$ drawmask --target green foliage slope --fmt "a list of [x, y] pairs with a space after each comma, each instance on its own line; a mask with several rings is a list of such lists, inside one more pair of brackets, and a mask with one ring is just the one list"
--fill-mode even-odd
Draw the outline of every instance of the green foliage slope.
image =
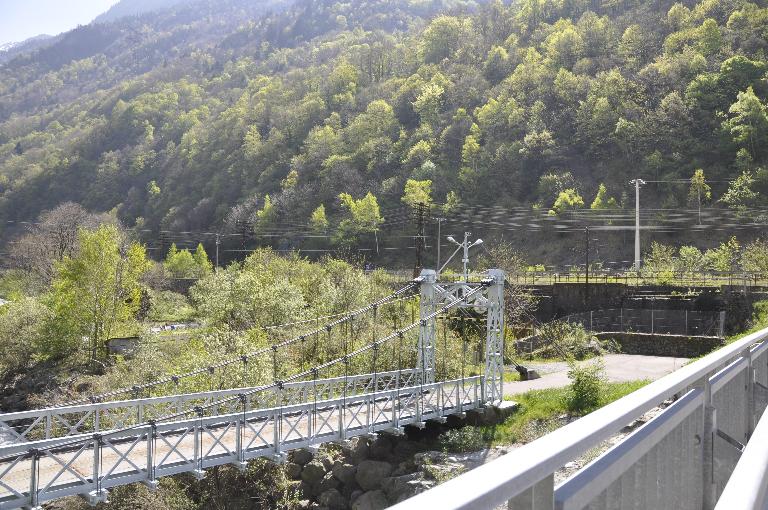
[[[152, 231], [216, 228], [252, 221], [262, 233], [276, 225], [316, 225], [318, 208], [323, 205], [324, 223], [349, 225], [349, 205], [372, 194], [387, 221], [386, 208], [401, 206], [406, 180], [430, 181], [435, 202], [456, 201], [553, 207], [564, 191], [591, 200], [597, 193], [618, 198], [629, 177], [688, 178], [701, 167], [709, 179], [731, 180], [743, 174], [752, 194], [768, 191], [766, 90], [768, 12], [763, 1], [723, 0], [678, 3], [631, 0], [526, 0], [506, 5], [499, 2], [372, 0], [338, 3], [322, 0], [301, 0], [296, 3], [225, 0], [212, 16], [207, 3], [190, 3], [148, 16], [77, 28], [44, 50], [20, 56], [0, 68], [0, 218], [28, 219], [64, 200], [74, 200], [93, 210], [115, 210], [122, 222]], [[574, 184], [549, 195], [538, 184], [543, 175], [573, 175]], [[659, 193], [648, 200], [664, 206], [685, 206], [687, 196]], [[739, 207], [758, 195], [733, 195]]]

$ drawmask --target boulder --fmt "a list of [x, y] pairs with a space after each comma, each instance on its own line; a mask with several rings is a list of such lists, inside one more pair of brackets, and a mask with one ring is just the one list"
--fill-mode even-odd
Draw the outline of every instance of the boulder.
[[325, 456], [320, 459], [320, 460], [324, 467], [326, 471], [326, 472], [330, 472], [334, 464], [334, 460], [329, 456]]
[[389, 502], [382, 490], [375, 490], [366, 492], [357, 498], [352, 505], [352, 510], [382, 510], [390, 507]]
[[413, 495], [413, 487], [408, 483], [421, 479], [422, 475], [421, 473], [413, 473], [405, 475], [389, 477], [382, 481], [382, 489], [390, 500], [395, 501], [399, 499], [402, 494]]
[[312, 485], [302, 480], [298, 486], [301, 497], [307, 499], [312, 497], [313, 495]]
[[374, 459], [383, 460], [387, 459], [390, 455], [392, 451], [392, 442], [386, 437], [380, 434], [377, 439], [372, 442], [369, 447], [370, 456]]
[[413, 441], [405, 440], [399, 440], [393, 449], [393, 454], [399, 458], [404, 459], [409, 458], [420, 451], [423, 451], [424, 447], [418, 443]]
[[378, 489], [381, 485], [382, 481], [390, 475], [393, 469], [392, 465], [386, 462], [370, 460], [365, 460], [358, 465], [355, 479], [362, 489], [368, 491]]
[[364, 492], [360, 490], [356, 490], [351, 493], [351, 494], [349, 498], [350, 504], [353, 504], [363, 493]]
[[333, 476], [342, 483], [346, 485], [350, 485], [355, 483], [355, 476], [357, 468], [353, 465], [340, 462], [336, 462], [332, 469]]
[[316, 491], [317, 494], [321, 494], [331, 489], [338, 489], [340, 482], [330, 473], [326, 473], [322, 480], [318, 483]]
[[319, 496], [318, 500], [319, 504], [332, 510], [343, 510], [347, 508], [347, 504], [345, 499], [340, 492], [336, 489], [331, 489], [324, 492]]
[[447, 458], [447, 454], [437, 451], [428, 451], [426, 452], [418, 453], [414, 455], [413, 460], [416, 466], [419, 466], [435, 464], [446, 462]]
[[301, 479], [308, 483], [313, 485], [319, 483], [323, 478], [326, 472], [325, 468], [321, 462], [314, 460], [304, 466], [301, 475]]
[[302, 466], [303, 466], [309, 463], [313, 458], [313, 453], [305, 449], [300, 449], [292, 452], [292, 461]]
[[294, 462], [289, 462], [284, 465], [284, 469], [287, 477], [292, 480], [297, 480], [301, 479], [302, 466]]
[[397, 500], [393, 501], [393, 504], [396, 504], [406, 500], [415, 495], [428, 490], [436, 486], [436, 482], [422, 479], [418, 479], [407, 483], [411, 486], [411, 492], [405, 492], [398, 497]]
[[363, 437], [355, 437], [350, 442], [350, 456], [352, 463], [357, 464], [369, 458], [369, 449], [368, 440]]

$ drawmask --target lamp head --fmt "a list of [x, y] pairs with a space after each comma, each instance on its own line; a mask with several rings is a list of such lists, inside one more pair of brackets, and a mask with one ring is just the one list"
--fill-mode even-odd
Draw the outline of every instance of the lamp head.
[[454, 236], [448, 236], [447, 239], [450, 242], [457, 244], [460, 244], [452, 237]]
[[471, 245], [474, 246], [475, 246], [483, 244], [483, 240], [479, 238]]

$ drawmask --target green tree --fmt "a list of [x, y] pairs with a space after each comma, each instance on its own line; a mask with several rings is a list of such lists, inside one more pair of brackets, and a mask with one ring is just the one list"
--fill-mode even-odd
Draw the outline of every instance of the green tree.
[[163, 263], [164, 268], [175, 278], [194, 278], [198, 276], [199, 268], [194, 256], [190, 251], [186, 249], [178, 250], [176, 244], [173, 243]]
[[408, 179], [405, 184], [404, 191], [401, 201], [413, 208], [416, 208], [420, 203], [426, 206], [430, 206], [432, 201], [431, 194], [431, 190], [432, 180], [420, 180]]
[[463, 34], [469, 21], [463, 21], [457, 17], [451, 16], [441, 15], [432, 20], [424, 31], [421, 40], [421, 48], [424, 61], [428, 63], [439, 63], [444, 59], [452, 57], [460, 48]]
[[497, 83], [503, 80], [508, 74], [510, 70], [510, 60], [509, 55], [506, 49], [500, 46], [493, 46], [490, 51], [489, 51], [483, 66], [483, 72], [487, 79], [493, 83]]
[[314, 232], [319, 233], [327, 231], [329, 223], [327, 219], [326, 214], [325, 208], [323, 204], [321, 204], [313, 211], [310, 217], [310, 226]]
[[689, 203], [696, 203], [698, 208], [698, 221], [701, 225], [701, 208], [702, 202], [711, 199], [711, 187], [707, 184], [705, 175], [703, 169], [696, 169], [690, 181], [691, 183], [688, 196]]
[[678, 261], [675, 255], [675, 249], [671, 246], [666, 245], [653, 241], [650, 252], [645, 254], [642, 270], [645, 275], [662, 282], [670, 281], [674, 273], [678, 268]]
[[271, 199], [270, 195], [265, 195], [262, 208], [255, 213], [255, 226], [258, 230], [263, 231], [277, 220], [277, 210]]
[[559, 215], [567, 211], [584, 207], [584, 200], [574, 188], [569, 188], [559, 193], [559, 194], [548, 214], [551, 216]]
[[367, 233], [374, 233], [376, 241], [376, 248], [378, 253], [378, 234], [379, 226], [384, 220], [380, 213], [379, 205], [376, 198], [372, 193], [368, 192], [363, 198], [357, 200], [347, 193], [341, 193], [339, 196], [342, 206], [348, 211], [349, 217], [342, 220], [339, 225], [339, 235], [338, 240], [342, 242], [347, 242], [356, 239], [360, 234]]
[[132, 321], [140, 307], [141, 295], [140, 279], [150, 266], [144, 247], [136, 242], [130, 242], [118, 228], [112, 225], [103, 225], [94, 231], [81, 230], [79, 234], [79, 250], [73, 257], [67, 257], [56, 266], [57, 273], [52, 284], [51, 302], [55, 318], [56, 330], [63, 342], [58, 346], [62, 351], [77, 348], [81, 338], [88, 337], [90, 344], [91, 358], [95, 359], [103, 349], [104, 342], [109, 339], [119, 324]]
[[755, 94], [751, 86], [746, 91], [738, 93], [737, 100], [729, 109], [731, 117], [723, 123], [724, 128], [729, 131], [734, 142], [748, 150], [753, 158], [757, 160], [766, 150], [766, 141], [768, 137], [768, 111], [765, 106]]
[[707, 269], [707, 260], [703, 253], [695, 246], [681, 246], [679, 250], [679, 263], [682, 270], [693, 274], [701, 272]]
[[607, 188], [602, 182], [599, 186], [598, 191], [593, 201], [590, 206], [590, 209], [594, 210], [609, 209], [615, 209], [619, 207], [615, 199], [607, 196]]
[[768, 272], [768, 242], [761, 239], [757, 239], [746, 246], [743, 251], [740, 261], [741, 266], [745, 271], [757, 273], [764, 275]]
[[728, 205], [729, 207], [738, 211], [744, 211], [747, 207], [751, 206], [758, 197], [758, 193], [752, 189], [755, 180], [751, 172], [745, 171], [728, 184], [729, 186], [725, 194], [721, 197], [720, 201]]
[[49, 354], [49, 335], [46, 335], [46, 325], [52, 322], [51, 312], [41, 300], [33, 298], [22, 298], [15, 301], [11, 301], [0, 307], [0, 362], [0, 372], [5, 378], [15, 374], [30, 366], [36, 356]]
[[727, 242], [723, 242], [716, 248], [707, 250], [705, 256], [715, 271], [726, 272], [731, 272], [736, 268], [739, 257], [740, 245], [735, 237], [731, 237]]
[[442, 105], [444, 89], [440, 84], [434, 83], [428, 83], [422, 87], [421, 92], [413, 103], [414, 110], [418, 113], [420, 118], [423, 123], [429, 126], [435, 126], [439, 119], [439, 115]]
[[202, 243], [198, 243], [195, 251], [193, 257], [196, 264], [199, 269], [199, 277], [200, 277], [211, 272], [213, 268], [206, 251]]

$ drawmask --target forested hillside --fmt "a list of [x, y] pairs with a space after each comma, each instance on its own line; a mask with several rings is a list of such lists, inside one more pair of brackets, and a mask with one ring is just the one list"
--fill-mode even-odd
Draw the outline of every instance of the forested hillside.
[[[713, 0], [679, 2], [626, 0], [521, 0], [508, 5], [498, 2], [375, 0], [342, 3], [319, 0], [257, 2], [230, 0], [182, 5], [155, 14], [78, 28], [51, 46], [0, 66], [0, 218], [25, 221], [63, 201], [75, 201], [94, 211], [115, 211], [122, 223], [149, 231], [227, 230], [251, 222], [256, 233], [306, 228], [335, 233], [338, 244], [380, 227], [390, 210], [428, 197], [438, 203], [541, 207], [554, 213], [589, 205], [598, 194], [600, 207], [633, 207], [626, 197], [628, 179], [689, 180], [697, 168], [712, 182], [712, 203], [736, 208], [754, 206], [768, 190], [768, 144], [767, 83], [768, 11], [763, 1]], [[670, 187], [646, 195], [647, 202], [657, 207], [688, 207], [688, 190]]]

